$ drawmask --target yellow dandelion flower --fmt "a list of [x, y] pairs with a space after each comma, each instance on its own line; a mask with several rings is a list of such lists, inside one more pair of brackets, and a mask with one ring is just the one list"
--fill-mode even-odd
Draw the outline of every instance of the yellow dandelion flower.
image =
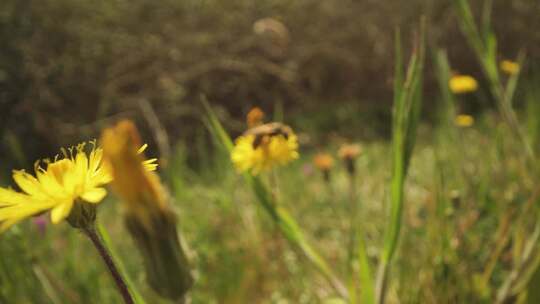
[[456, 75], [451, 77], [449, 84], [451, 91], [456, 94], [460, 94], [472, 92], [476, 91], [478, 87], [477, 81], [471, 76], [467, 75]]
[[[16, 223], [26, 218], [51, 209], [51, 221], [56, 224], [69, 217], [73, 208], [82, 203], [96, 204], [101, 202], [107, 193], [105, 187], [112, 179], [108, 166], [104, 166], [102, 161], [103, 149], [96, 147], [95, 142], [91, 142], [92, 148], [89, 153], [85, 152], [86, 143], [82, 143], [68, 150], [62, 149], [63, 155], [52, 160], [37, 161], [35, 165], [35, 176], [22, 170], [14, 170], [13, 179], [22, 192], [0, 187], [0, 232], [4, 231]], [[155, 160], [150, 160], [143, 165], [149, 170], [155, 170]]]
[[334, 164], [334, 160], [332, 156], [330, 154], [326, 153], [319, 153], [314, 156], [314, 157], [313, 161], [315, 165], [319, 170], [324, 171], [328, 171], [332, 168]]
[[520, 69], [520, 67], [518, 63], [510, 60], [502, 60], [500, 63], [500, 67], [502, 71], [509, 75], [514, 75], [518, 73]]
[[231, 159], [237, 170], [240, 172], [248, 171], [255, 175], [262, 171], [266, 171], [277, 165], [283, 165], [299, 157], [297, 137], [289, 127], [278, 123], [270, 123], [247, 130], [243, 135], [236, 139], [234, 148], [231, 154]]
[[455, 124], [460, 127], [469, 127], [473, 125], [474, 123], [474, 119], [471, 115], [461, 114], [459, 115], [457, 115], [455, 119]]
[[265, 114], [259, 107], [253, 107], [248, 113], [246, 118], [248, 127], [251, 128], [260, 125], [263, 121]]

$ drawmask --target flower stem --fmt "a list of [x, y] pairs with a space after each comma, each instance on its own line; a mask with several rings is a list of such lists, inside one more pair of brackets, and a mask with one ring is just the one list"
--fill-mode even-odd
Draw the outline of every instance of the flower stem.
[[104, 244], [102, 238], [99, 233], [94, 226], [90, 226], [81, 229], [84, 233], [92, 242], [95, 247], [102, 258], [115, 282], [116, 285], [123, 299], [125, 304], [134, 304], [134, 301], [132, 297], [125, 281], [113, 260], [108, 250]]

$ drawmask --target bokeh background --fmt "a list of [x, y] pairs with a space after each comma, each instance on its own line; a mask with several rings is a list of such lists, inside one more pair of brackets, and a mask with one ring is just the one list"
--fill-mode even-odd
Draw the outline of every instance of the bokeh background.
[[[439, 47], [447, 47], [452, 66], [457, 72], [474, 74], [479, 68], [457, 25], [450, 1], [347, 1], [281, 0], [259, 1], [235, 0], [94, 1], [66, 0], [2, 0], [0, 6], [0, 127], [2, 166], [27, 166], [37, 157], [56, 153], [57, 147], [84, 138], [95, 138], [103, 126], [120, 117], [131, 117], [154, 143], [159, 137], [162, 157], [179, 140], [191, 142], [201, 135], [201, 95], [216, 105], [230, 130], [238, 133], [244, 128], [243, 117], [251, 107], [257, 105], [270, 112], [282, 108], [290, 122], [304, 131], [325, 136], [333, 132], [348, 136], [377, 138], [388, 134], [392, 92], [393, 36], [396, 27], [400, 27], [407, 41], [421, 14], [428, 18], [429, 50]], [[495, 0], [493, 12], [493, 21], [502, 58], [515, 58], [520, 49], [526, 50], [529, 67], [537, 66], [540, 55], [540, 9], [537, 1], [523, 0], [510, 1]], [[436, 88], [429, 59], [426, 86], [425, 118], [429, 120], [436, 104]], [[474, 100], [470, 102], [474, 111], [489, 107], [490, 103]], [[481, 13], [481, 1], [473, 1], [474, 12]]]

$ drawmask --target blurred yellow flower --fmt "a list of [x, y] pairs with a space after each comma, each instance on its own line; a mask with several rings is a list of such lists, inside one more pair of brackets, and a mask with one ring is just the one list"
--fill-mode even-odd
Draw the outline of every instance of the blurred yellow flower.
[[170, 204], [170, 197], [167, 190], [161, 183], [158, 175], [148, 170], [143, 156], [136, 152], [136, 147], [140, 146], [140, 137], [134, 124], [130, 121], [124, 120], [111, 127], [104, 130], [101, 137], [104, 149], [104, 158], [110, 165], [112, 178], [111, 187], [125, 205], [125, 220], [126, 226], [143, 258], [148, 281], [151, 287], [162, 296], [178, 302], [192, 286], [193, 281], [188, 260], [178, 238], [176, 216]]
[[319, 170], [324, 171], [328, 171], [332, 168], [334, 164], [334, 160], [332, 156], [330, 154], [326, 153], [319, 153], [314, 156], [314, 157], [313, 161], [315, 165]]
[[[51, 209], [51, 221], [56, 224], [67, 218], [76, 204], [86, 203], [95, 204], [100, 203], [108, 192], [102, 187], [111, 181], [112, 177], [108, 168], [102, 161], [103, 149], [96, 147], [95, 142], [91, 142], [92, 148], [89, 153], [85, 152], [86, 143], [82, 143], [67, 150], [62, 149], [63, 157], [56, 157], [53, 161], [47, 160], [35, 162], [35, 176], [20, 170], [14, 170], [13, 179], [22, 192], [18, 192], [8, 188], [0, 188], [0, 232], [4, 231], [21, 220]], [[155, 160], [151, 160], [143, 165], [149, 170], [155, 170]]]
[[459, 115], [457, 115], [455, 119], [455, 124], [460, 127], [469, 127], [473, 125], [474, 123], [474, 119], [471, 115], [461, 114]]
[[248, 112], [247, 117], [247, 122], [248, 128], [252, 128], [258, 125], [262, 124], [265, 114], [259, 107], [254, 107]]
[[241, 136], [236, 139], [234, 148], [231, 153], [231, 159], [234, 165], [239, 172], [248, 171], [253, 174], [256, 175], [262, 171], [266, 171], [277, 165], [283, 165], [299, 157], [297, 137], [289, 127], [278, 123], [270, 123], [250, 129]]
[[519, 64], [516, 62], [509, 60], [504, 60], [500, 62], [500, 67], [502, 71], [509, 75], [513, 75], [518, 73], [520, 68]]
[[472, 92], [476, 91], [478, 86], [477, 82], [472, 76], [466, 75], [456, 75], [451, 77], [449, 81], [449, 86], [452, 92], [456, 94], [460, 94]]
[[165, 209], [166, 203], [166, 198], [164, 190], [161, 186], [158, 175], [148, 171], [148, 162], [153, 160], [145, 160], [140, 151], [145, 149], [145, 144], [138, 152], [133, 149], [140, 145], [140, 139], [134, 124], [129, 121], [121, 121], [114, 127], [109, 128], [103, 131], [101, 139], [104, 147], [105, 160], [110, 164], [110, 168], [111, 174], [114, 179], [111, 184], [113, 189], [122, 199], [126, 204], [128, 212], [134, 215], [142, 222], [146, 225], [150, 226], [152, 216], [160, 210]]

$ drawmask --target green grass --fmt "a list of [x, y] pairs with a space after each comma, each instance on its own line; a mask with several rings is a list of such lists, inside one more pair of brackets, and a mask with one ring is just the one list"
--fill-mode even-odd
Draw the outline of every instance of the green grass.
[[[387, 302], [476, 302], [487, 299], [503, 282], [515, 258], [513, 252], [518, 240], [531, 232], [537, 201], [527, 213], [525, 208], [535, 189], [534, 180], [528, 169], [520, 147], [511, 133], [494, 115], [486, 114], [471, 128], [454, 130], [457, 134], [455, 142], [451, 137], [434, 139], [440, 133], [425, 125], [420, 126], [419, 142], [412, 159], [405, 194], [401, 239], [390, 274]], [[277, 303], [284, 299], [301, 303], [320, 302], [333, 296], [333, 292], [324, 279], [302, 256], [301, 251], [287, 243], [270, 218], [256, 202], [256, 198], [240, 176], [235, 173], [224, 155], [217, 153], [206, 161], [213, 164], [211, 171], [193, 172], [185, 162], [185, 147], [178, 146], [172, 166], [167, 172], [180, 216], [179, 225], [191, 250], [197, 276], [196, 284], [191, 296], [194, 303]], [[45, 235], [41, 235], [30, 220], [2, 235], [1, 249], [0, 292], [2, 303], [117, 303], [119, 299], [105, 268], [86, 239], [66, 224], [48, 227]], [[278, 171], [281, 202], [302, 227], [307, 239], [328, 262], [339, 277], [345, 278], [348, 232], [344, 219], [348, 217], [347, 174], [342, 166], [335, 167], [329, 186], [324, 183], [320, 174], [310, 169], [313, 151], [302, 151], [301, 159]], [[359, 222], [365, 235], [366, 252], [372, 268], [376, 267], [387, 222], [391, 150], [388, 141], [364, 143], [364, 154], [357, 162], [359, 176], [356, 184], [360, 201]], [[121, 212], [117, 203], [109, 199], [98, 214], [114, 241], [114, 245], [135, 283], [149, 303], [160, 303], [156, 295], [146, 286], [138, 254], [134, 251], [119, 216]], [[511, 209], [512, 213], [508, 241], [485, 285], [477, 284], [475, 277], [481, 275], [496, 246], [501, 221], [509, 214]], [[334, 152], [338, 144], [331, 142], [326, 149]], [[457, 191], [459, 199], [451, 198]]]

